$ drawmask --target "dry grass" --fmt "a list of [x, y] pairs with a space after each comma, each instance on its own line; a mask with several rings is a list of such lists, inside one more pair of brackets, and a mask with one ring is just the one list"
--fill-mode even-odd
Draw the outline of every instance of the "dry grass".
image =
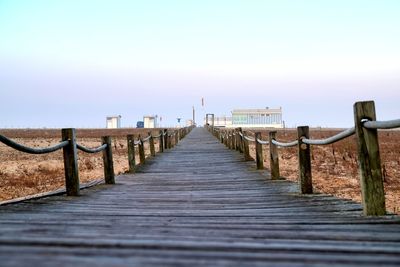
[[[361, 203], [361, 195], [358, 170], [358, 162], [356, 148], [356, 141], [354, 136], [330, 145], [324, 146], [312, 146], [311, 155], [313, 185], [315, 190], [324, 193], [336, 195], [341, 198], [351, 199]], [[400, 131], [379, 131], [379, 137], [380, 149], [382, 164], [382, 170], [384, 174], [384, 182], [386, 198], [386, 207], [389, 212], [400, 213]], [[279, 148], [279, 155], [281, 176], [293, 181], [297, 182], [298, 172], [298, 164], [297, 147], [291, 148]], [[277, 140], [288, 141], [292, 141], [296, 139], [296, 132], [292, 130], [278, 131]], [[311, 138], [320, 139], [328, 137], [338, 133], [338, 131], [328, 130], [320, 130], [314, 131], [310, 131]], [[263, 146], [264, 160], [264, 166], [269, 169], [269, 153], [268, 146]], [[252, 156], [255, 157], [255, 147], [251, 143], [250, 148]], [[268, 131], [262, 131], [263, 140], [268, 137]]]
[[[17, 151], [0, 143], [0, 201], [51, 191], [65, 187], [63, 159], [62, 151], [57, 151], [51, 154], [37, 155], [33, 155]], [[113, 136], [113, 151], [114, 169], [116, 174], [120, 174], [128, 171], [126, 136], [128, 134], [147, 136], [147, 130], [137, 129], [113, 129], [111, 130], [99, 129], [90, 130], [86, 129], [77, 131], [77, 135], [78, 143], [88, 147], [96, 147], [101, 145], [100, 136], [107, 135]], [[60, 130], [39, 130], [20, 129], [16, 130], [0, 130], [0, 133], [22, 144], [33, 147], [46, 147], [58, 143], [61, 137]], [[86, 183], [104, 177], [102, 157], [102, 153], [90, 154], [78, 151], [78, 156], [79, 174], [81, 183]], [[150, 154], [147, 142], [145, 145], [146, 155]], [[157, 135], [159, 130], [154, 130], [152, 134]], [[158, 148], [156, 140], [156, 152]], [[138, 154], [136, 158], [138, 162]]]

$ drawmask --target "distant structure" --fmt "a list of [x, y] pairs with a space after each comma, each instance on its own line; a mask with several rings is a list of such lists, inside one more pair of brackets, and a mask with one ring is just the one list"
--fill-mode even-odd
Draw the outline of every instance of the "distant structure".
[[187, 121], [186, 119], [186, 127], [189, 127], [194, 125], [194, 121], [192, 119], [188, 119]]
[[136, 126], [136, 128], [144, 128], [144, 122], [142, 121], [137, 121]]
[[235, 109], [231, 112], [233, 117], [222, 116], [214, 118], [214, 127], [227, 127], [234, 128], [238, 127], [255, 128], [283, 128], [282, 113], [282, 108], [272, 109], [268, 108], [262, 109]]
[[121, 115], [117, 115], [119, 116], [110, 116], [106, 117], [106, 128], [110, 129], [115, 128], [121, 128]]
[[144, 128], [157, 128], [158, 126], [157, 117], [159, 116], [155, 115], [156, 116], [152, 115], [146, 115], [148, 116], [144, 116], [143, 119], [144, 124]]

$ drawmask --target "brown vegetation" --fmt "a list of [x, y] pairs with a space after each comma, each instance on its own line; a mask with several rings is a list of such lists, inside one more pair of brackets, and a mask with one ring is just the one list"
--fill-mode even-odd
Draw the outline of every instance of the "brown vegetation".
[[[20, 152], [1, 143], [0, 144], [0, 201], [56, 190], [65, 187], [63, 157], [62, 150], [57, 151], [49, 154], [35, 155]], [[121, 174], [128, 170], [126, 134], [131, 134], [147, 136], [148, 129], [77, 129], [77, 142], [82, 145], [93, 148], [101, 145], [101, 136], [110, 135], [113, 141], [113, 155], [115, 174]], [[47, 147], [58, 143], [61, 139], [61, 131], [56, 129], [45, 129], [41, 130], [35, 129], [8, 129], [6, 130], [0, 130], [0, 133], [17, 142], [30, 147]], [[81, 183], [86, 183], [104, 177], [102, 157], [102, 153], [90, 154], [78, 151], [78, 156], [79, 174]], [[150, 154], [147, 142], [145, 143], [146, 155]], [[158, 129], [153, 129], [153, 134], [158, 135]], [[156, 144], [156, 152], [158, 148]], [[138, 154], [136, 156], [138, 162]]]
[[[313, 184], [315, 190], [322, 193], [332, 194], [342, 198], [351, 199], [361, 203], [361, 194], [359, 180], [356, 141], [354, 136], [352, 136], [333, 144], [324, 146], [312, 146], [311, 153]], [[389, 212], [400, 213], [400, 131], [380, 131], [379, 136], [380, 150], [386, 198], [386, 207]], [[297, 151], [297, 147], [290, 148], [279, 148], [279, 159], [281, 176], [293, 181], [297, 181], [298, 170]], [[312, 130], [311, 128], [310, 133], [311, 138], [318, 139], [322, 139], [336, 134], [340, 131], [328, 130]], [[294, 129], [293, 130], [278, 131], [277, 140], [288, 141], [294, 141], [297, 137], [297, 133]], [[263, 146], [264, 160], [264, 165], [268, 170], [269, 166], [269, 153], [268, 146]], [[252, 157], [255, 157], [255, 148], [253, 144], [250, 144]], [[263, 139], [267, 139], [268, 131], [262, 131]]]

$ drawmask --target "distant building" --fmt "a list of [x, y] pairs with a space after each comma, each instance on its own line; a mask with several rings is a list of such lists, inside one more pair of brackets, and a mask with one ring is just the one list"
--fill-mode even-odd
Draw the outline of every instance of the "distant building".
[[[222, 116], [218, 116], [220, 117], [214, 117], [214, 126], [219, 127], [232, 127], [232, 117]], [[211, 120], [210, 122], [209, 120], [209, 124], [212, 124]]]
[[264, 108], [266, 109], [236, 109], [232, 111], [232, 125], [235, 127], [246, 127], [251, 128], [262, 127], [283, 128], [282, 117], [282, 108], [274, 109]]
[[223, 127], [234, 128], [238, 127], [255, 128], [283, 128], [282, 113], [282, 108], [274, 109], [264, 108], [266, 109], [235, 109], [231, 112], [233, 117], [221, 116], [214, 118], [214, 127]]
[[119, 116], [110, 116], [106, 117], [106, 128], [121, 128], [121, 115], [117, 115]]
[[157, 116], [156, 114], [156, 116], [152, 115], [148, 116], [144, 116], [143, 119], [144, 124], [144, 128], [156, 128], [158, 127]]
[[186, 119], [186, 127], [189, 127], [194, 125], [194, 121], [192, 119], [188, 119], [187, 121]]

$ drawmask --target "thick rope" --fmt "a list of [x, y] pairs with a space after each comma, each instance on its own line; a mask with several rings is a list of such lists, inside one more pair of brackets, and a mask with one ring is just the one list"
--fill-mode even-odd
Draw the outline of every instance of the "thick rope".
[[44, 148], [34, 148], [26, 146], [19, 144], [12, 140], [2, 135], [0, 135], [0, 142], [4, 143], [4, 144], [13, 148], [19, 151], [31, 154], [44, 154], [54, 152], [68, 145], [70, 141], [63, 141], [53, 146], [48, 147]]
[[95, 153], [105, 150], [107, 148], [107, 144], [104, 144], [96, 148], [88, 148], [83, 146], [79, 144], [77, 144], [77, 149], [78, 149], [87, 153]]

